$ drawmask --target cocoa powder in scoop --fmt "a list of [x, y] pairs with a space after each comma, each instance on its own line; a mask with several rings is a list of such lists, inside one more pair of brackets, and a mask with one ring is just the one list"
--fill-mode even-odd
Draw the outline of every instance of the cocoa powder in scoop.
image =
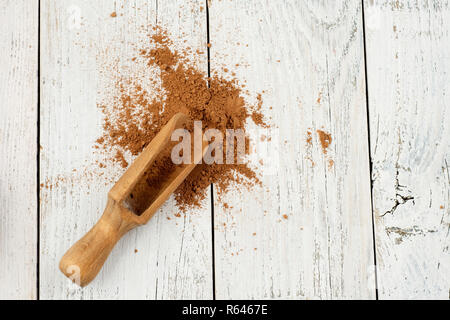
[[[209, 77], [189, 62], [193, 52], [179, 52], [175, 50], [172, 41], [162, 29], [154, 29], [147, 45], [139, 50], [132, 62], [145, 61], [148, 68], [157, 70], [158, 79], [149, 79], [152, 86], [152, 92], [143, 89], [142, 78], [126, 79], [119, 75], [115, 82], [120, 95], [106, 100], [114, 102], [98, 104], [104, 114], [104, 134], [97, 140], [97, 144], [113, 155], [110, 160], [118, 162], [125, 168], [128, 164], [124, 157], [125, 152], [134, 156], [138, 155], [168, 121], [177, 113], [181, 112], [189, 116], [191, 120], [202, 121], [203, 130], [210, 128], [219, 130], [225, 138], [226, 129], [241, 129], [245, 132], [247, 120], [251, 120], [261, 127], [268, 127], [261, 112], [262, 99], [259, 94], [257, 106], [247, 106], [243, 96], [243, 92], [237, 80], [228, 80], [216, 75]], [[183, 211], [189, 207], [199, 206], [201, 201], [206, 197], [208, 188], [213, 182], [220, 193], [226, 192], [235, 183], [249, 188], [259, 182], [257, 175], [246, 163], [238, 165], [235, 153], [235, 164], [199, 164], [174, 193], [177, 204]], [[170, 174], [174, 166], [168, 154], [152, 166], [145, 178], [148, 186], [155, 186], [157, 181]], [[147, 205], [144, 200], [134, 204], [139, 211]], [[247, 137], [245, 154], [249, 154], [249, 141]], [[186, 127], [191, 133], [194, 127], [190, 122]], [[226, 158], [224, 153], [224, 163]]]

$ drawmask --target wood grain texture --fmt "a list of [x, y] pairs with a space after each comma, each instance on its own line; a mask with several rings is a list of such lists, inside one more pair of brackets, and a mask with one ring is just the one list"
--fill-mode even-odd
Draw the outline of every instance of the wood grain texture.
[[[274, 126], [268, 133], [272, 138], [271, 142], [261, 143], [261, 150], [252, 162], [262, 174], [263, 188], [256, 187], [251, 191], [231, 192], [223, 197], [223, 201], [233, 209], [225, 209], [218, 202], [215, 206], [216, 295], [219, 299], [288, 298], [299, 299], [323, 298], [348, 298], [371, 299], [375, 298], [375, 285], [371, 214], [370, 184], [363, 45], [362, 8], [360, 1], [210, 1], [211, 71], [226, 74], [224, 67], [236, 73], [236, 77], [246, 84], [250, 92], [248, 101], [255, 101], [255, 92], [262, 92], [264, 114], [269, 115]], [[316, 134], [318, 129], [331, 132], [333, 141], [325, 155]], [[307, 131], [312, 135], [311, 145], [307, 143]], [[263, 165], [257, 163], [261, 158]]]
[[37, 132], [37, 112], [38, 22], [38, 1], [16, 0], [0, 2], [0, 18], [2, 29], [0, 40], [1, 57], [0, 62], [0, 111], [2, 115], [0, 119], [0, 145], [2, 149], [0, 157], [0, 299], [36, 299], [37, 219], [36, 172]]
[[[102, 130], [102, 115], [96, 106], [102, 81], [108, 76], [100, 72], [104, 67], [104, 56], [120, 57], [119, 70], [123, 75], [131, 72], [127, 62], [134, 56], [133, 45], [144, 40], [139, 26], [164, 25], [172, 36], [191, 48], [206, 48], [206, 12], [199, 10], [204, 1], [190, 1], [181, 5], [175, 1], [81, 1], [41, 1], [42, 89], [41, 122], [42, 142], [41, 175], [44, 186], [41, 190], [41, 298], [46, 299], [194, 299], [212, 297], [212, 279], [210, 199], [206, 199], [204, 209], [180, 218], [173, 218], [177, 210], [173, 200], [169, 200], [147, 225], [130, 232], [118, 243], [97, 278], [87, 288], [81, 289], [71, 284], [58, 270], [58, 262], [65, 251], [94, 225], [105, 205], [108, 191], [116, 178], [125, 170], [121, 168], [108, 168], [102, 177], [91, 173], [96, 161], [104, 161], [101, 154], [96, 153], [92, 147]], [[205, 53], [197, 62], [201, 68], [207, 69], [207, 59]], [[109, 15], [116, 11], [115, 19]]]
[[373, 196], [376, 231], [376, 241], [379, 294], [380, 299], [402, 298], [449, 299], [450, 289], [450, 179], [449, 170], [450, 158], [450, 99], [450, 47], [450, 6], [448, 1], [365, 1], [369, 102], [373, 168]]

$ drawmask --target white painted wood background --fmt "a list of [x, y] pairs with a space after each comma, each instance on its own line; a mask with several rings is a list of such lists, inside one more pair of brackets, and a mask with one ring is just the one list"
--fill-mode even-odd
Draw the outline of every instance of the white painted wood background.
[[0, 145], [1, 149], [0, 156], [0, 299], [35, 299], [37, 295], [36, 279], [37, 247], [37, 170], [36, 166], [37, 144], [37, 87], [38, 79], [37, 74], [38, 56], [38, 1], [19, 0], [0, 1], [0, 19], [1, 23], [0, 50]]
[[[136, 1], [40, 0], [40, 13], [37, 0], [0, 1], [0, 18], [5, 27], [1, 32], [0, 89], [1, 118], [0, 139], [4, 151], [0, 156], [0, 298], [43, 299], [213, 299], [261, 298], [266, 299], [376, 299], [398, 298], [450, 298], [450, 213], [449, 136], [450, 6], [448, 1], [344, 1], [249, 1], [213, 0], [209, 2], [210, 70], [222, 74], [225, 65], [253, 92], [263, 92], [264, 110], [274, 124], [271, 142], [262, 144], [263, 148], [278, 151], [264, 154], [263, 186], [250, 192], [229, 192], [223, 199], [232, 209], [224, 210], [214, 193], [214, 244], [211, 231], [211, 198], [206, 199], [203, 207], [185, 218], [166, 220], [177, 211], [171, 199], [147, 225], [129, 233], [116, 247], [96, 280], [82, 290], [73, 285], [58, 271], [58, 261], [67, 248], [92, 226], [103, 210], [107, 191], [123, 169], [109, 169], [101, 179], [89, 174], [89, 168], [104, 157], [91, 148], [101, 131], [102, 115], [96, 107], [104, 79], [101, 55], [106, 52], [127, 58], [140, 36], [139, 25], [163, 25], [182, 45], [205, 50], [207, 41], [206, 1]], [[40, 182], [53, 188], [41, 188], [39, 250], [36, 189], [37, 86], [40, 81]], [[334, 139], [326, 156], [321, 152], [315, 129], [329, 131]], [[38, 16], [40, 20], [40, 79], [37, 78]], [[196, 60], [198, 67], [207, 70], [207, 53]], [[313, 130], [313, 146], [306, 144], [306, 131]], [[129, 72], [125, 62], [119, 66], [122, 73]]]

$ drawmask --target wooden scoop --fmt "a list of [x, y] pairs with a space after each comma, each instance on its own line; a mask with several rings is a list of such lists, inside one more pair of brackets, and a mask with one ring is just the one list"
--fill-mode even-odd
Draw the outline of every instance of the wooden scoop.
[[185, 164], [177, 166], [173, 173], [165, 181], [149, 206], [140, 216], [129, 210], [126, 200], [136, 185], [158, 156], [170, 144], [172, 132], [176, 129], [181, 128], [187, 121], [187, 116], [183, 114], [176, 114], [163, 128], [135, 160], [109, 192], [106, 207], [102, 216], [90, 231], [67, 251], [60, 261], [59, 268], [68, 278], [82, 287], [88, 284], [96, 277], [114, 246], [123, 235], [134, 228], [147, 223], [157, 210], [185, 179], [194, 168], [201, 160], [206, 149], [204, 143], [202, 147], [203, 152], [195, 158], [192, 164]]

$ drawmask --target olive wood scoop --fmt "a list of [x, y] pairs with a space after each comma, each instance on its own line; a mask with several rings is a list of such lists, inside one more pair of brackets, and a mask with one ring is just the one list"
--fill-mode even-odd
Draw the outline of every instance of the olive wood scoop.
[[202, 141], [202, 152], [194, 157], [193, 163], [179, 165], [165, 181], [146, 210], [140, 216], [134, 213], [127, 204], [126, 199], [160, 153], [169, 145], [173, 131], [183, 126], [188, 120], [186, 115], [178, 113], [168, 122], [135, 160], [109, 192], [106, 207], [103, 214], [99, 220], [86, 235], [77, 242], [65, 253], [60, 262], [59, 267], [62, 272], [74, 282], [82, 287], [88, 284], [96, 277], [114, 246], [123, 235], [134, 228], [147, 223], [157, 210], [170, 196], [201, 160], [206, 149]]

